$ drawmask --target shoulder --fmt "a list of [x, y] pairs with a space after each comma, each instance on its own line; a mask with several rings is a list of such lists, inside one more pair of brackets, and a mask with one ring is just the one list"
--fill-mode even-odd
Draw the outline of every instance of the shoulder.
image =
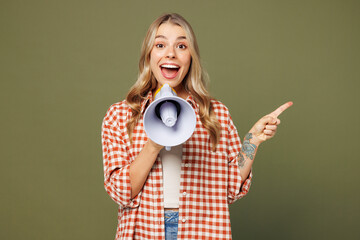
[[227, 107], [220, 101], [215, 99], [211, 99], [211, 107], [213, 108], [214, 112], [218, 114], [229, 115], [229, 111]]
[[225, 129], [229, 132], [237, 131], [236, 127], [233, 122], [231, 115], [228, 108], [221, 102], [217, 100], [213, 99], [211, 101], [214, 112], [221, 125], [223, 125]]
[[215, 99], [211, 99], [211, 106], [217, 118], [220, 123], [220, 124], [224, 125], [228, 125], [231, 120], [231, 117], [228, 108], [220, 101]]
[[123, 101], [112, 104], [108, 109], [104, 118], [104, 123], [110, 125], [122, 125], [126, 124], [128, 117], [129, 113], [131, 113], [131, 109], [130, 108], [127, 104], [125, 100], [123, 100]]

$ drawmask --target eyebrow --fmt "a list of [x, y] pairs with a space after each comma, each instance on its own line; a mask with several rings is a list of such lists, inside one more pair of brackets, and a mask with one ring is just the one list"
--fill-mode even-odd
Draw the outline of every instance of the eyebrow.
[[[155, 38], [155, 39], [160, 38], [168, 39], [163, 35], [157, 35]], [[180, 36], [176, 39], [179, 40], [186, 39], [186, 36]]]

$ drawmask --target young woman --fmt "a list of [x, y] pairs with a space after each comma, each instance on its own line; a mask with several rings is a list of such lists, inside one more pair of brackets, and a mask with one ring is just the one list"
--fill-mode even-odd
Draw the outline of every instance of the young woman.
[[[249, 190], [252, 176], [251, 168], [258, 146], [267, 139], [273, 137], [280, 122], [278, 115], [293, 104], [289, 102], [259, 120], [246, 135], [242, 144], [227, 108], [220, 102], [211, 98], [206, 88], [206, 75], [200, 61], [198, 44], [190, 24], [178, 14], [165, 14], [154, 21], [149, 28], [142, 46], [138, 79], [127, 95], [126, 100], [111, 105], [103, 121], [102, 134], [105, 186], [108, 193], [119, 206], [118, 215], [117, 239], [231, 239], [231, 232], [228, 205], [245, 195]], [[197, 118], [196, 128], [190, 139], [183, 144], [167, 151], [147, 137], [143, 127], [143, 114], [147, 107], [153, 100], [154, 93], [164, 84], [169, 84], [176, 92], [178, 96], [186, 100], [194, 108]]]

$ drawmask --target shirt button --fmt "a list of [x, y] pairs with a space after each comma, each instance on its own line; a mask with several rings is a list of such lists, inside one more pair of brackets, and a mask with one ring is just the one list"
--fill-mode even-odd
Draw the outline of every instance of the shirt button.
[[182, 221], [184, 223], [188, 220], [185, 218], [183, 218]]
[[183, 192], [183, 196], [186, 196], [188, 194], [185, 192]]
[[187, 162], [185, 165], [185, 167], [189, 167], [190, 166]]

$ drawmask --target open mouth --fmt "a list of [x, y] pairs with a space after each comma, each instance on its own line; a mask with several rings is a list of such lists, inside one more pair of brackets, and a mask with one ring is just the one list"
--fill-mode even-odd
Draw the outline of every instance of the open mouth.
[[177, 75], [179, 71], [180, 67], [176, 65], [170, 64], [163, 64], [160, 66], [162, 74], [165, 78], [170, 79], [175, 78]]

